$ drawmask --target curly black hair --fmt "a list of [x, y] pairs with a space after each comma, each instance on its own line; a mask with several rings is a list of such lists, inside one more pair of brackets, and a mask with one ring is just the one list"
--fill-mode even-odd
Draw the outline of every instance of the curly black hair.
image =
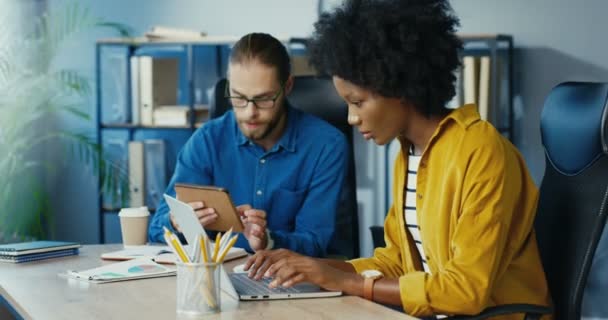
[[428, 116], [445, 114], [450, 111], [444, 106], [455, 95], [454, 72], [460, 64], [458, 52], [462, 47], [462, 43], [455, 33], [455, 29], [460, 23], [446, 0], [349, 0], [332, 12], [322, 14], [315, 24], [315, 30], [309, 44], [311, 64], [321, 73], [339, 77], [383, 96], [397, 98], [412, 104], [420, 113]]

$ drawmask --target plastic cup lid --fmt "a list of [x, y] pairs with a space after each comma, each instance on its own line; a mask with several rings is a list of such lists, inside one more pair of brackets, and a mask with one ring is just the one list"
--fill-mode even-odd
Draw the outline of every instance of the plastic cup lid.
[[149, 216], [149, 212], [147, 207], [143, 206], [144, 207], [130, 208], [122, 208], [117, 216], [122, 217], [144, 217]]

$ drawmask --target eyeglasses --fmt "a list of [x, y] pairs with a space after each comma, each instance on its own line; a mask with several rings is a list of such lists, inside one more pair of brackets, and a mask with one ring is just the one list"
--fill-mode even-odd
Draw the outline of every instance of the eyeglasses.
[[230, 96], [229, 83], [226, 86], [225, 98], [230, 100], [231, 103], [234, 108], [245, 108], [251, 101], [256, 108], [263, 109], [270, 109], [274, 107], [276, 101], [282, 93], [284, 89], [284, 84], [282, 84], [278, 92], [272, 97], [253, 98], [251, 99], [241, 96]]

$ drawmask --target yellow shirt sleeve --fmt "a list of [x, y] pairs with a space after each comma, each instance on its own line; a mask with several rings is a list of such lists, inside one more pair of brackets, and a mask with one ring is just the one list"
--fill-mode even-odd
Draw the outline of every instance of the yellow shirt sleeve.
[[396, 211], [393, 204], [385, 220], [384, 230], [385, 230], [384, 236], [387, 247], [375, 248], [373, 257], [356, 259], [348, 261], [353, 265], [357, 273], [359, 273], [365, 270], [372, 269], [381, 271], [385, 277], [396, 278], [403, 275], [400, 248], [400, 231], [395, 229], [399, 227], [396, 216]]

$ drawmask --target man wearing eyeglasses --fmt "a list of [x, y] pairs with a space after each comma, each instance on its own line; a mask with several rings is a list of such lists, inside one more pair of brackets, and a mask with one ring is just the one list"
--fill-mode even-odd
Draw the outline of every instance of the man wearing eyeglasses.
[[[285, 47], [276, 39], [268, 34], [252, 33], [241, 38], [232, 48], [228, 69], [228, 83], [225, 94], [234, 108], [222, 116], [208, 122], [194, 133], [179, 154], [176, 168], [166, 193], [175, 196], [174, 183], [186, 183], [218, 186], [228, 189], [243, 218], [245, 230], [238, 238], [236, 246], [252, 251], [284, 247], [310, 256], [324, 256], [333, 233], [338, 202], [347, 167], [347, 140], [340, 131], [324, 121], [293, 108], [286, 98], [293, 87], [293, 78], [290, 74], [290, 59]], [[150, 241], [162, 242], [163, 226], [178, 230], [163, 199], [152, 220], [149, 230]], [[213, 223], [218, 216], [214, 208], [205, 207], [204, 203], [190, 203], [203, 226]]]

